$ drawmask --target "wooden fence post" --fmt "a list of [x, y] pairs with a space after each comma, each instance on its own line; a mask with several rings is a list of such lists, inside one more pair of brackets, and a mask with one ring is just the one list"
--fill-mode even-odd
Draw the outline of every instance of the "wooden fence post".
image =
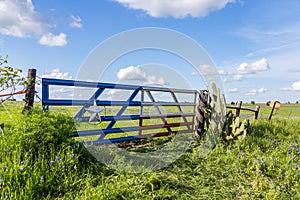
[[258, 105], [256, 105], [256, 107], [254, 111], [255, 112], [254, 119], [256, 120], [258, 118], [258, 114], [260, 109], [260, 106]]
[[208, 100], [208, 95], [209, 95], [207, 90], [200, 90], [199, 93], [199, 98], [198, 103], [196, 109], [196, 129], [195, 133], [198, 138], [198, 139], [202, 139], [203, 135], [204, 137], [205, 125], [205, 120], [204, 111], [207, 106]]
[[271, 120], [273, 114], [277, 101], [275, 101], [272, 108], [271, 112], [269, 116], [269, 120]]
[[25, 99], [25, 103], [23, 111], [31, 109], [33, 106], [35, 93], [35, 89], [36, 73], [36, 69], [28, 69], [28, 84], [26, 90]]
[[239, 117], [242, 104], [242, 101], [238, 101], [236, 106], [236, 110], [235, 117]]

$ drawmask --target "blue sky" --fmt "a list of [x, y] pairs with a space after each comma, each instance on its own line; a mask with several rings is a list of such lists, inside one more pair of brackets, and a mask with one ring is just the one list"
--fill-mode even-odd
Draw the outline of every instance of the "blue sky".
[[[289, 101], [294, 102], [300, 98], [300, 0], [270, 0], [266, 1], [256, 0], [186, 0], [78, 0], [74, 1], [60, 0], [0, 0], [0, 55], [9, 55], [9, 64], [14, 67], [20, 68], [25, 70], [31, 67], [36, 68], [40, 77], [72, 78], [76, 80], [77, 74], [87, 57], [97, 45], [114, 35], [131, 29], [147, 27], [157, 27], [170, 29], [183, 33], [197, 42], [205, 49], [215, 64], [223, 81], [224, 90], [227, 101], [234, 101], [238, 100], [264, 102], [270, 100]], [[190, 85], [195, 89], [204, 89], [205, 85], [201, 81], [197, 82], [201, 77], [192, 70], [182, 70], [184, 63], [175, 59], [155, 53], [144, 52], [148, 59], [142, 59], [139, 53], [121, 59], [108, 70], [109, 74], [102, 79], [111, 82], [127, 82], [134, 79], [148, 83], [152, 83], [168, 85], [168, 81], [161, 72], [153, 75], [151, 71], [147, 71], [147, 63], [156, 62], [161, 61], [157, 68], [167, 65], [190, 81]]]

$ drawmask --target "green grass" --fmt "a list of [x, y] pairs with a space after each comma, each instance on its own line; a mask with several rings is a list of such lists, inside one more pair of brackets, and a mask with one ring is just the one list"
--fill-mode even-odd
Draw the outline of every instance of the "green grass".
[[[251, 120], [251, 127], [245, 139], [233, 141], [227, 146], [220, 142], [215, 148], [204, 154], [200, 144], [195, 142], [179, 159], [167, 167], [156, 171], [136, 174], [113, 170], [98, 162], [81, 146], [75, 145], [73, 139], [68, 136], [75, 128], [69, 114], [51, 111], [47, 114], [36, 110], [30, 115], [21, 115], [22, 105], [9, 102], [0, 108], [0, 123], [4, 122], [4, 133], [0, 132], [0, 199], [69, 199], [300, 199], [300, 118], [292, 118], [285, 114], [291, 109], [295, 111], [299, 109], [298, 105], [286, 105], [286, 111], [282, 108], [270, 122], [266, 119]], [[134, 144], [141, 144], [141, 148], [127, 149], [131, 151], [147, 152], [147, 148], [159, 148], [157, 141], [145, 140]], [[153, 144], [147, 147], [148, 142]]]

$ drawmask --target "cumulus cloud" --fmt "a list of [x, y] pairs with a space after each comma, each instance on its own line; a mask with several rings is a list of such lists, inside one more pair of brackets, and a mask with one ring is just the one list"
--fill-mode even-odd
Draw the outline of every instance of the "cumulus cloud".
[[[66, 86], [50, 86], [50, 98], [62, 98], [64, 99], [73, 97], [74, 93], [74, 87]], [[57, 68], [53, 69], [48, 71], [47, 70], [45, 74], [39, 76], [42, 78], [48, 78], [61, 79], [65, 79], [69, 80], [73, 78], [72, 77], [68, 72], [61, 72], [59, 68]], [[38, 93], [41, 93], [41, 85], [38, 85], [37, 89]]]
[[239, 74], [235, 74], [237, 75], [233, 75], [232, 79], [236, 81], [241, 81], [243, 78], [243, 76]]
[[219, 75], [229, 75], [231, 74], [223, 69], [219, 69], [218, 71]]
[[238, 89], [236, 88], [230, 88], [228, 91], [231, 93], [237, 93], [238, 91]]
[[31, 0], [0, 0], [0, 33], [7, 35], [18, 37], [30, 37], [33, 35], [39, 35], [46, 30], [48, 25], [43, 22], [35, 11], [34, 7]]
[[70, 24], [69, 25], [70, 27], [75, 28], [82, 28], [82, 20], [79, 16], [75, 16], [71, 15], [71, 20], [72, 20]]
[[283, 90], [294, 91], [300, 91], [300, 81], [295, 81], [297, 82], [292, 83], [291, 87], [285, 88], [281, 89]]
[[208, 75], [216, 75], [221, 73], [224, 72], [225, 73], [224, 69], [223, 71], [221, 69], [220, 71], [216, 70], [216, 68], [210, 65], [204, 64], [205, 65], [201, 65], [198, 69], [200, 71], [194, 71], [193, 70], [192, 75], [205, 75], [203, 76]]
[[72, 79], [72, 76], [67, 72], [61, 72], [59, 68], [54, 68], [56, 69], [53, 69], [49, 71], [48, 71], [43, 75], [40, 76], [43, 78], [48, 78], [63, 79]]
[[249, 64], [245, 62], [241, 64], [240, 65], [237, 69], [237, 72], [240, 74], [248, 74], [255, 73], [259, 71], [266, 71], [270, 69], [270, 67], [267, 59], [266, 58], [262, 58], [262, 59], [257, 61], [250, 64]]
[[252, 89], [248, 91], [245, 95], [250, 96], [252, 96], [258, 94], [264, 93], [268, 90], [265, 88], [262, 88], [258, 89]]
[[47, 34], [42, 36], [39, 41], [39, 44], [49, 46], [65, 46], [67, 43], [66, 34], [62, 33], [58, 34], [60, 35], [55, 35], [51, 33], [49, 33]]
[[[35, 10], [35, 8], [31, 0], [0, 0], [0, 33], [6, 35], [23, 38], [40, 37], [39, 44], [49, 46], [63, 46], [67, 44], [66, 39], [66, 34], [62, 33], [58, 35], [54, 35], [48, 31], [53, 26], [45, 22], [39, 15]], [[73, 20], [79, 20], [77, 17]]]
[[114, 0], [120, 3], [126, 7], [132, 9], [143, 10], [149, 15], [153, 17], [163, 17], [170, 16], [176, 18], [183, 18], [188, 16], [197, 17], [203, 17], [209, 14], [210, 12], [218, 10], [223, 9], [227, 4], [235, 2], [237, 0], [190, 0], [188, 1], [178, 0], [124, 0]]
[[162, 78], [158, 78], [155, 76], [149, 75], [140, 69], [140, 67], [136, 66], [130, 66], [119, 70], [118, 74], [117, 72], [117, 77], [121, 80], [133, 80], [142, 81], [147, 84], [157, 84], [162, 85], [166, 84], [164, 79]]

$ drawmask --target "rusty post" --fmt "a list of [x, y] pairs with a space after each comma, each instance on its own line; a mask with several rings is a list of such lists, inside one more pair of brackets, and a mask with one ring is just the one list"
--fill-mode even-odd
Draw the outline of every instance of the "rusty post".
[[36, 69], [28, 69], [28, 84], [26, 90], [25, 99], [25, 103], [24, 107], [23, 112], [26, 110], [30, 110], [33, 106], [35, 93], [35, 89], [36, 73]]
[[254, 111], [255, 112], [254, 119], [256, 120], [258, 118], [258, 114], [260, 109], [260, 106], [258, 105], [256, 105], [256, 107]]
[[271, 112], [269, 116], [269, 120], [271, 120], [273, 114], [277, 101], [275, 101], [272, 108]]
[[238, 101], [236, 106], [236, 110], [235, 117], [239, 117], [242, 104], [242, 101]]

